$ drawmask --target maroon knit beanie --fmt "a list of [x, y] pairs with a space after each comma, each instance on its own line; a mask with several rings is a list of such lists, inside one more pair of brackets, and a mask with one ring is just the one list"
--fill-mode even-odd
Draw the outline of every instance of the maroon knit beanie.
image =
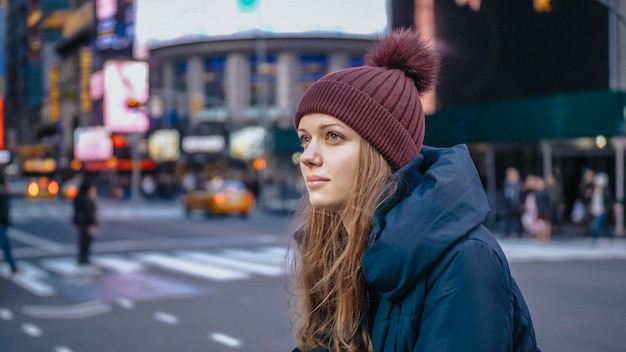
[[390, 31], [381, 39], [374, 43], [365, 57], [365, 66], [350, 68], [327, 74], [308, 88], [301, 99], [295, 115], [295, 125], [297, 129], [302, 116], [313, 113], [321, 113], [335, 117], [345, 123], [358, 133], [383, 155], [394, 170], [401, 168], [420, 152], [424, 137], [424, 114], [419, 96], [434, 88], [437, 81], [440, 64], [439, 56], [427, 41], [417, 33], [407, 29]]

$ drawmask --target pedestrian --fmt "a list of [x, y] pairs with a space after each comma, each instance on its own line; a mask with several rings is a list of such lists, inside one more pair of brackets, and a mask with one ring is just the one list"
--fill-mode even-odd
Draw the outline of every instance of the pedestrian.
[[11, 240], [8, 235], [8, 229], [10, 225], [10, 197], [4, 175], [0, 172], [0, 243], [2, 246], [4, 258], [8, 264], [13, 275], [19, 271], [12, 253], [12, 247]]
[[505, 172], [505, 180], [503, 185], [504, 213], [504, 237], [508, 237], [512, 235], [519, 236], [523, 235], [522, 221], [521, 223], [522, 198], [523, 184], [520, 179], [520, 174], [517, 168], [513, 167], [508, 167]]
[[546, 186], [546, 183], [544, 179], [540, 177], [536, 177], [535, 182], [535, 198], [537, 214], [536, 217], [537, 224], [536, 233], [536, 238], [540, 241], [546, 242], [551, 239], [552, 231], [553, 203], [549, 191]]
[[596, 241], [600, 237], [604, 236], [607, 232], [606, 226], [607, 216], [613, 208], [613, 197], [609, 187], [608, 186], [608, 175], [603, 172], [599, 172], [594, 175], [593, 180], [594, 188], [591, 196], [590, 205], [592, 240]]
[[578, 224], [583, 225], [587, 234], [591, 234], [591, 223], [592, 217], [590, 210], [591, 199], [594, 188], [594, 180], [595, 170], [588, 168], [584, 168], [581, 179], [578, 186], [578, 196], [575, 202], [574, 208], [578, 207], [579, 208], [578, 212], [583, 214], [572, 220]]
[[425, 117], [419, 97], [435, 87], [439, 69], [439, 56], [428, 40], [408, 29], [392, 30], [373, 45], [365, 59], [366, 65], [328, 73], [307, 89], [298, 105], [294, 121], [303, 150], [299, 160], [307, 191], [305, 204], [297, 211], [294, 226], [294, 296], [298, 301], [294, 313], [293, 329], [298, 351], [536, 351], [536, 342], [530, 315], [522, 295], [509, 270], [507, 260], [494, 237], [482, 224], [490, 210], [480, 178], [465, 145], [442, 148], [423, 146]]
[[78, 256], [77, 261], [81, 265], [90, 263], [90, 248], [96, 234], [96, 226], [98, 225], [96, 203], [96, 187], [89, 181], [85, 179], [80, 186], [77, 195], [73, 201], [73, 206], [74, 210], [73, 221], [77, 229]]
[[523, 202], [522, 221], [523, 227], [527, 236], [533, 238], [537, 236], [538, 228], [538, 219], [537, 196], [537, 184], [538, 176], [532, 174], [526, 175], [523, 191]]
[[560, 232], [560, 227], [563, 221], [563, 199], [560, 180], [553, 174], [549, 174], [545, 181], [546, 191], [549, 196], [551, 207], [551, 222], [552, 232], [555, 233]]

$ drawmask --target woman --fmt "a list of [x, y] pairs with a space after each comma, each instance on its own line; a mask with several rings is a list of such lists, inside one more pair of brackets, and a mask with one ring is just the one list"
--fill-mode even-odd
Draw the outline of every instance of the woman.
[[440, 58], [427, 42], [409, 29], [391, 32], [375, 44], [366, 57], [366, 66], [346, 69], [325, 75], [305, 92], [295, 113], [295, 125], [303, 147], [300, 166], [308, 193], [308, 200], [296, 214], [295, 297], [299, 303], [294, 313], [293, 329], [299, 351], [536, 351], [536, 342], [530, 317], [522, 296], [509, 271], [506, 258], [492, 235], [481, 225], [489, 211], [485, 193], [466, 146], [441, 149], [423, 146], [424, 116], [419, 97], [436, 86]]
[[97, 194], [96, 189], [89, 181], [83, 181], [80, 186], [77, 195], [73, 201], [74, 212], [73, 221], [76, 226], [78, 234], [78, 264], [90, 264], [90, 248], [93, 241], [95, 227], [97, 224], [97, 216], [95, 199]]

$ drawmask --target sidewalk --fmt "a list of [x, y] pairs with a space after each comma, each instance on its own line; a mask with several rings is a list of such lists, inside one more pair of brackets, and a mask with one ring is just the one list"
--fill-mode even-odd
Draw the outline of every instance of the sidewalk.
[[584, 228], [574, 225], [566, 224], [553, 234], [549, 241], [542, 242], [528, 237], [506, 238], [501, 235], [497, 230], [493, 232], [510, 262], [519, 262], [540, 260], [549, 261], [580, 260], [617, 259], [626, 259], [626, 237], [603, 237], [594, 241], [589, 235], [585, 233]]

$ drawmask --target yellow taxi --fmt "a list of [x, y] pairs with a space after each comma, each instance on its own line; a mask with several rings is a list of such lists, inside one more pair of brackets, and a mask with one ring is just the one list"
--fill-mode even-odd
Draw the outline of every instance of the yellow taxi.
[[28, 184], [26, 188], [25, 195], [26, 199], [51, 199], [56, 198], [59, 192], [60, 188], [58, 182], [52, 180], [47, 177], [39, 177], [41, 178], [32, 179]]
[[243, 217], [247, 217], [254, 206], [255, 198], [252, 192], [247, 189], [244, 184], [239, 181], [233, 180], [215, 180], [208, 182], [205, 190], [193, 190], [186, 193], [184, 197], [184, 206], [187, 217], [194, 211], [203, 211], [207, 216], [233, 214], [238, 214]]

